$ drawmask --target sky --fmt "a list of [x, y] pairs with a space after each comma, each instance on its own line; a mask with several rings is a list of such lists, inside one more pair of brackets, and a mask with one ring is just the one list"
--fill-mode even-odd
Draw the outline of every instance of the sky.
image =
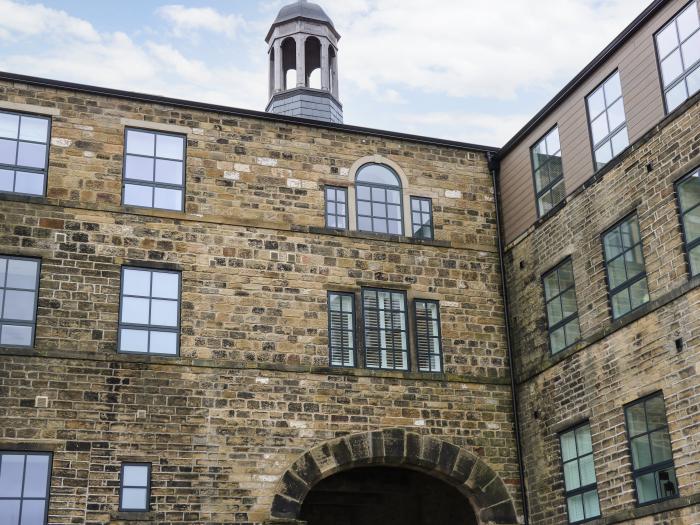
[[[341, 35], [339, 54], [340, 99], [344, 107], [344, 121], [349, 124], [500, 147], [650, 3], [646, 0], [319, 0]], [[0, 70], [10, 72], [263, 111], [267, 102], [267, 45], [263, 40], [279, 9], [290, 0], [43, 0], [0, 0]]]

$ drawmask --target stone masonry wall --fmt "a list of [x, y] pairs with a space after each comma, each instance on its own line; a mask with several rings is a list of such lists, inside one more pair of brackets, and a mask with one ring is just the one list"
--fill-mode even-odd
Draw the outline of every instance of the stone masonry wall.
[[[697, 97], [650, 132], [591, 184], [575, 193], [561, 210], [537, 224], [526, 236], [507, 248], [506, 267], [510, 310], [527, 485], [533, 524], [560, 524], [567, 523], [558, 433], [586, 419], [590, 419], [601, 508], [606, 523], [652, 523], [632, 518], [657, 511], [654, 523], [694, 524], [700, 521], [700, 490], [698, 437], [700, 433], [700, 366], [700, 279], [689, 279], [673, 182], [700, 165], [700, 103]], [[665, 400], [681, 499], [662, 505], [636, 508], [630, 459], [625, 432], [623, 405], [655, 391], [662, 391]], [[601, 234], [634, 210], [638, 212], [651, 301], [638, 311], [614, 322], [609, 311]], [[553, 356], [548, 349], [547, 326], [541, 275], [567, 257], [572, 257], [582, 342]], [[681, 352], [676, 349], [676, 339], [683, 339]]]
[[[0, 449], [54, 451], [49, 523], [119, 523], [127, 517], [117, 512], [118, 474], [120, 461], [153, 461], [152, 511], [143, 522], [260, 524], [267, 520], [279, 478], [303, 452], [327, 440], [352, 433], [398, 427], [444, 439], [478, 456], [500, 476], [518, 505], [518, 479], [496, 237], [494, 199], [485, 154], [394, 139], [210, 113], [76, 92], [6, 83], [0, 84], [0, 100], [40, 107], [54, 114], [46, 198], [0, 197], [0, 254], [39, 257], [42, 261], [35, 349], [0, 348]], [[445, 373], [394, 372], [332, 369], [328, 367], [326, 291], [359, 291], [364, 285], [406, 290], [408, 297], [440, 300]], [[378, 154], [398, 164], [409, 179], [405, 194], [433, 197], [436, 240], [422, 242], [403, 237], [325, 230], [324, 226], [323, 186], [347, 183], [351, 165], [359, 158]], [[173, 358], [116, 354], [121, 265], [177, 269], [182, 275], [180, 356]], [[146, 128], [180, 129], [188, 135], [186, 211], [178, 213], [120, 206], [124, 127], [140, 123]]]

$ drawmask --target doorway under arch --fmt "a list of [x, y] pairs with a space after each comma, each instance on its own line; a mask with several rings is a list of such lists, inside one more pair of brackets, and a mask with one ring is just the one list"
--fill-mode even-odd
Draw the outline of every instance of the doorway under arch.
[[337, 473], [316, 484], [305, 498], [301, 508], [300, 519], [310, 525], [477, 525], [478, 521], [466, 497], [449, 484], [421, 472], [397, 467], [363, 467]]

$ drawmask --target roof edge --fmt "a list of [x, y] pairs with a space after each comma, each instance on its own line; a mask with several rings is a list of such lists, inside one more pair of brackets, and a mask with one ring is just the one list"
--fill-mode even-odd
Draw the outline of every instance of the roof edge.
[[299, 20], [303, 20], [327, 26], [335, 36], [337, 40], [341, 40], [341, 36], [335, 28], [333, 24], [325, 21], [318, 20], [311, 18], [303, 16], [299, 16], [294, 18], [287, 20], [277, 22], [273, 22], [265, 38], [265, 42], [269, 43], [271, 37], [275, 29], [276, 28], [282, 25], [289, 24]]
[[405, 133], [344, 124], [338, 124], [297, 117], [283, 115], [208, 103], [115, 89], [25, 75], [0, 71], [0, 80], [59, 89], [69, 90], [103, 96], [108, 96], [143, 102], [168, 105], [196, 110], [216, 112], [235, 116], [305, 126], [380, 137], [405, 140], [428, 145], [445, 147], [489, 153], [497, 153], [500, 148], [482, 145]]
[[655, 0], [639, 15], [609, 44], [590, 62], [531, 119], [500, 149], [499, 154], [501, 158], [511, 152], [529, 132], [562, 103], [565, 98], [578, 87], [614, 53], [622, 46], [637, 29], [643, 25], [666, 4], [667, 0]]

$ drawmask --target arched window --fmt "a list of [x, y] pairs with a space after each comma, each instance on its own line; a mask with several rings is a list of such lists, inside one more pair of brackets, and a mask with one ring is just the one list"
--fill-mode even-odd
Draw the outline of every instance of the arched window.
[[362, 231], [396, 234], [401, 235], [403, 231], [402, 219], [403, 215], [402, 204], [402, 190], [400, 180], [396, 173], [390, 168], [384, 164], [370, 163], [363, 166], [357, 171], [356, 182], [357, 230]]

